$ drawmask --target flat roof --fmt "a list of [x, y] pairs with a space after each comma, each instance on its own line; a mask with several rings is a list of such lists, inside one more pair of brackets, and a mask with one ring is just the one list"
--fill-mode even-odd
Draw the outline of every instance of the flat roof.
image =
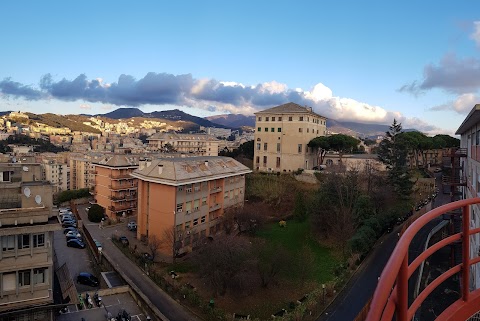
[[480, 104], [476, 104], [472, 109], [455, 133], [456, 135], [460, 135], [464, 133], [476, 124], [480, 122]]

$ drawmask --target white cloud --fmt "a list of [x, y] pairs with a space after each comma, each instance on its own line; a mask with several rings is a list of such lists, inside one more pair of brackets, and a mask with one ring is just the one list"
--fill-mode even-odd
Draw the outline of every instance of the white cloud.
[[470, 38], [474, 40], [478, 47], [479, 46], [480, 48], [480, 21], [474, 21], [473, 23], [474, 27], [474, 31], [473, 32], [470, 36]]
[[89, 104], [81, 104], [80, 107], [80, 109], [84, 109], [88, 110], [92, 108], [91, 107]]
[[317, 83], [310, 92], [305, 92], [305, 94], [306, 98], [311, 99], [317, 102], [319, 101], [326, 100], [332, 98], [332, 90], [326, 86], [321, 83]]
[[479, 98], [476, 94], [472, 93], [467, 93], [458, 96], [454, 101], [451, 101], [445, 104], [440, 105], [430, 108], [431, 111], [454, 111], [459, 114], [467, 114], [479, 100]]

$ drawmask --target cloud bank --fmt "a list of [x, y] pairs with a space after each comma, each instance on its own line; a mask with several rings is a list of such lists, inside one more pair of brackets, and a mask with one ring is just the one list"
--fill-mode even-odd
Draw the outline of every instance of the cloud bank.
[[[226, 82], [210, 79], [194, 79], [191, 74], [178, 75], [150, 72], [140, 79], [136, 79], [132, 76], [123, 74], [114, 83], [106, 83], [101, 79], [88, 79], [86, 75], [82, 74], [72, 80], [62, 79], [56, 82], [50, 74], [41, 77], [38, 88], [14, 82], [9, 78], [0, 81], [0, 91], [4, 96], [31, 100], [54, 99], [65, 101], [83, 101], [82, 109], [90, 109], [89, 103], [101, 103], [109, 108], [113, 105], [117, 106], [174, 105], [200, 108], [209, 111], [248, 114], [252, 114], [257, 111], [292, 101], [298, 104], [311, 106], [318, 113], [329, 118], [340, 120], [390, 124], [394, 118], [400, 121], [409, 121], [399, 113], [388, 111], [381, 107], [370, 105], [350, 98], [334, 97], [332, 90], [320, 82], [308, 91], [300, 88], [291, 89], [286, 85], [275, 81], [252, 85], [246, 85], [232, 81]], [[424, 122], [419, 129], [431, 128]]]

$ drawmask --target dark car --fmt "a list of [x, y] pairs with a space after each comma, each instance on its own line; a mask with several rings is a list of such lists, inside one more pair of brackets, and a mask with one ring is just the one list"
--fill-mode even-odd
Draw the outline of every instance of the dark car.
[[66, 234], [71, 231], [77, 233], [78, 231], [78, 229], [74, 227], [68, 227], [64, 229], [63, 233]]
[[61, 220], [62, 222], [69, 221], [76, 221], [75, 217], [73, 216], [68, 216], [66, 215], [62, 217]]
[[122, 245], [127, 246], [129, 245], [129, 241], [127, 237], [125, 236], [121, 236], [120, 238], [119, 236], [119, 241], [120, 241]]
[[72, 239], [67, 241], [67, 246], [70, 247], [79, 248], [81, 249], [85, 248], [85, 244], [81, 241], [78, 239]]
[[144, 252], [142, 255], [144, 260], [146, 261], [150, 261], [150, 262], [154, 260], [154, 258], [150, 253]]
[[81, 272], [77, 277], [77, 283], [78, 283], [94, 287], [99, 286], [99, 280], [93, 275], [89, 273], [85, 272]]
[[66, 236], [66, 238], [67, 242], [71, 240], [76, 240], [74, 239], [81, 241], [83, 243], [82, 239], [80, 239], [82, 238], [75, 235], [70, 235]]
[[62, 227], [66, 228], [68, 227], [72, 227], [76, 228], [77, 227], [77, 223], [73, 221], [66, 221], [62, 223]]

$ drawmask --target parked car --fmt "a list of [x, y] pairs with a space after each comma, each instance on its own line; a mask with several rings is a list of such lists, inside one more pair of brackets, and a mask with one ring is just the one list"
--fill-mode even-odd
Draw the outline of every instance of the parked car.
[[78, 229], [74, 227], [68, 227], [64, 229], [63, 233], [65, 234], [71, 231], [78, 233]]
[[146, 252], [145, 251], [142, 255], [143, 259], [146, 261], [153, 261], [154, 259], [154, 258], [150, 253]]
[[75, 221], [76, 223], [76, 218], [74, 216], [70, 216], [64, 215], [66, 216], [62, 216], [61, 219], [62, 222], [69, 221]]
[[127, 237], [125, 236], [121, 236], [119, 239], [119, 241], [123, 244], [121, 245], [127, 246], [129, 245], [129, 241]]
[[70, 231], [66, 233], [66, 237], [72, 237], [72, 236], [77, 238], [81, 238], [81, 234], [77, 231]]
[[72, 239], [67, 241], [67, 246], [70, 247], [78, 248], [82, 249], [85, 248], [85, 244], [80, 240], [76, 238]]
[[95, 276], [90, 273], [85, 272], [81, 272], [77, 277], [77, 283], [78, 283], [94, 287], [99, 286], [99, 280]]
[[77, 223], [72, 221], [67, 221], [62, 223], [62, 227], [66, 228], [68, 227], [72, 227], [76, 228], [77, 227]]
[[433, 171], [436, 173], [442, 172], [442, 169], [441, 168], [437, 168]]
[[102, 246], [101, 242], [100, 242], [95, 239], [93, 239], [94, 242], [96, 246], [99, 251], [102, 251]]
[[128, 223], [127, 226], [128, 230], [131, 231], [135, 231], [137, 230], [137, 226], [136, 222], [132, 221]]

